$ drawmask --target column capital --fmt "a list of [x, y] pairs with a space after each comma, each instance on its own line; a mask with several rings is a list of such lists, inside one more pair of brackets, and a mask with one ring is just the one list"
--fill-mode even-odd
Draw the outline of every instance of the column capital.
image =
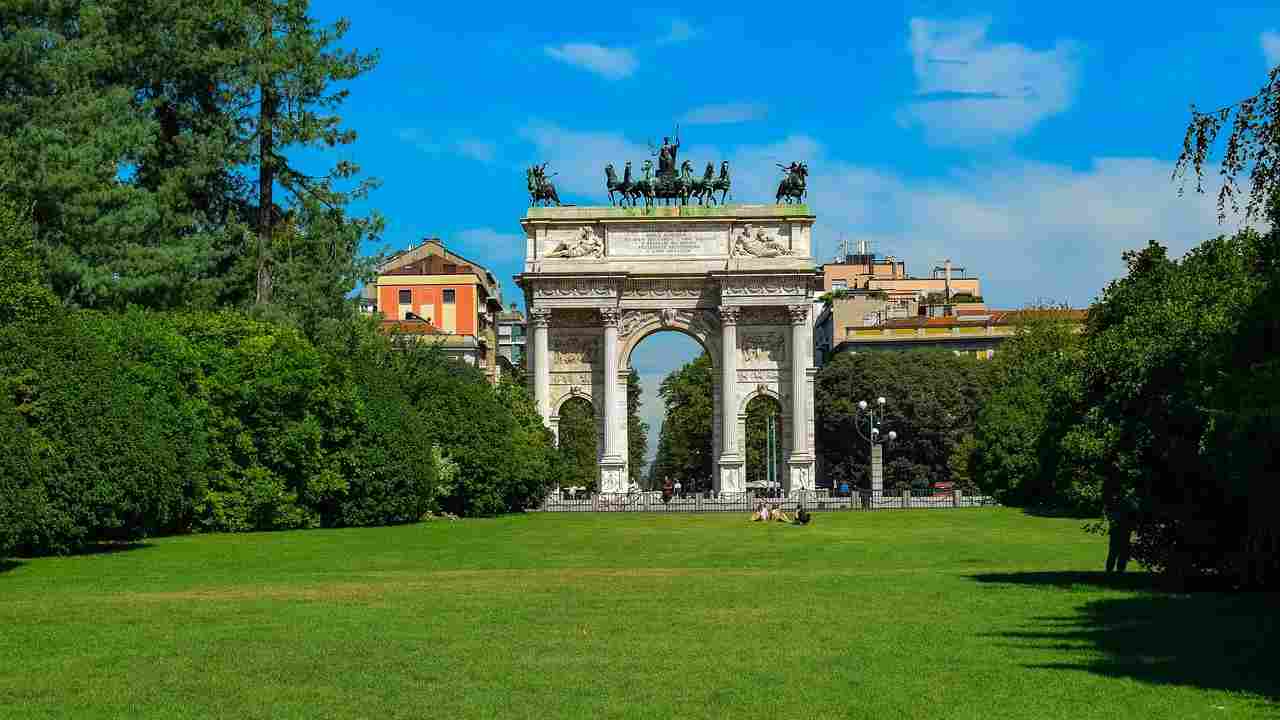
[[548, 308], [534, 308], [529, 311], [528, 315], [530, 324], [536, 328], [547, 328], [550, 322], [551, 312]]
[[793, 304], [787, 306], [790, 315], [791, 323], [796, 325], [806, 323], [809, 317], [810, 310], [810, 306], [806, 304]]
[[740, 315], [740, 308], [731, 306], [721, 306], [718, 310], [721, 323], [724, 325], [736, 325]]
[[618, 327], [620, 316], [620, 312], [618, 308], [611, 307], [609, 308], [599, 308], [598, 312], [600, 319], [602, 325], [606, 327]]

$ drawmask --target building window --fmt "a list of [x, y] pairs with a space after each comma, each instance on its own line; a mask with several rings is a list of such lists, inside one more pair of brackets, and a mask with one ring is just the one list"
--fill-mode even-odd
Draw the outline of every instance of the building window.
[[525, 336], [525, 326], [517, 325], [512, 327], [512, 336], [518, 338]]
[[456, 291], [453, 289], [443, 289], [443, 304], [455, 304], [455, 295]]
[[847, 280], [832, 280], [832, 290], [847, 290]]
[[399, 303], [402, 304], [411, 304], [412, 301], [411, 296], [411, 289], [401, 289], [398, 291]]
[[444, 264], [444, 274], [457, 274], [457, 264]]

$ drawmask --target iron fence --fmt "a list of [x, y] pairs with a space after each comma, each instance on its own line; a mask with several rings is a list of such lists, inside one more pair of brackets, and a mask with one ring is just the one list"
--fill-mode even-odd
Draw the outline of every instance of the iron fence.
[[995, 506], [993, 498], [980, 495], [966, 495], [959, 491], [949, 491], [944, 493], [855, 491], [842, 495], [824, 488], [778, 497], [745, 493], [686, 493], [664, 499], [662, 491], [640, 491], [621, 493], [572, 494], [565, 492], [556, 492], [545, 500], [538, 510], [549, 512], [663, 512], [676, 513], [731, 512], [752, 513], [761, 502], [791, 513], [803, 507], [810, 511], [860, 511]]

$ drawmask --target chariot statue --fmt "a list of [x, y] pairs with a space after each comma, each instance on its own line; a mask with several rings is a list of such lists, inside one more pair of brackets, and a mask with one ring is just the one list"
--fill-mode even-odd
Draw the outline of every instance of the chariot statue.
[[645, 207], [652, 207], [657, 200], [669, 204], [688, 205], [690, 198], [696, 198], [700, 204], [716, 204], [715, 192], [720, 192], [719, 203], [724, 203], [731, 186], [728, 161], [721, 162], [719, 177], [715, 175], [714, 163], [708, 162], [701, 178], [694, 177], [692, 161], [678, 161], [680, 143], [678, 127], [673, 135], [664, 137], [660, 147], [649, 144], [651, 153], [657, 160], [656, 173], [652, 160], [646, 159], [641, 166], [641, 178], [633, 178], [631, 161], [626, 162], [622, 179], [618, 179], [616, 170], [611, 162], [605, 166], [606, 185], [611, 205], [624, 206], [635, 206], [638, 200], [644, 199]]

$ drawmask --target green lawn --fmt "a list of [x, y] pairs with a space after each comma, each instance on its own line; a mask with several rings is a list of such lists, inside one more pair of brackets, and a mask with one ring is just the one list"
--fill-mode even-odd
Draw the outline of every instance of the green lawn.
[[1080, 531], [1081, 521], [1032, 517], [1010, 509], [818, 514], [812, 527], [763, 526], [732, 515], [548, 514], [389, 528], [159, 539], [127, 551], [0, 564], [0, 715], [7, 717], [321, 718], [338, 717], [671, 717], [1237, 718], [1280, 715], [1280, 639], [1274, 595], [1160, 594], [1135, 575], [1111, 584], [1099, 575], [1106, 542]]

